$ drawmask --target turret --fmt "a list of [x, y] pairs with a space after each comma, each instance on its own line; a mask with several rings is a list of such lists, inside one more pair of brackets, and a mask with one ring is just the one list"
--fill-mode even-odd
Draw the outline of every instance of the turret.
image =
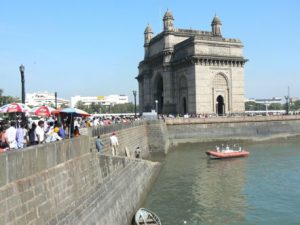
[[151, 26], [148, 24], [144, 32], [144, 47], [145, 53], [144, 57], [147, 58], [148, 56], [149, 48], [149, 44], [153, 36], [153, 34]]
[[163, 18], [164, 26], [164, 31], [173, 31], [174, 29], [174, 19], [172, 14], [168, 9]]
[[212, 24], [211, 22], [212, 32], [213, 36], [217, 36], [221, 37], [222, 36], [221, 33], [221, 28], [222, 24], [220, 20], [216, 14], [215, 17], [213, 19]]
[[144, 43], [145, 45], [149, 44], [151, 39], [152, 39], [153, 35], [152, 29], [150, 25], [148, 24], [144, 32]]

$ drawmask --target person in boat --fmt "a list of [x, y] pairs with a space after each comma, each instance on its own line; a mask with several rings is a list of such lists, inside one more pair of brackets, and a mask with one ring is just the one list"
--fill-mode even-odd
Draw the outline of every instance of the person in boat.
[[219, 146], [216, 145], [216, 151], [219, 152], [220, 152], [220, 150]]
[[227, 143], [226, 150], [229, 150], [229, 147]]

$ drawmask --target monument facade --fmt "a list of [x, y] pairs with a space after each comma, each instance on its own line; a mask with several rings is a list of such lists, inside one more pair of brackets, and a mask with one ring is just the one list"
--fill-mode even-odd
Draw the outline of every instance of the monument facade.
[[139, 88], [139, 105], [140, 113], [157, 109], [159, 113], [170, 114], [214, 114], [223, 115], [233, 113], [244, 113], [244, 65], [247, 60], [243, 57], [243, 45], [240, 40], [223, 38], [221, 30], [222, 24], [219, 18], [216, 15], [211, 23], [212, 31], [204, 31], [188, 29], [179, 29], [174, 27], [174, 18], [171, 12], [167, 11], [163, 18], [163, 24], [164, 30], [155, 37], [149, 24], [144, 31], [144, 59], [139, 64], [139, 73], [137, 77]]

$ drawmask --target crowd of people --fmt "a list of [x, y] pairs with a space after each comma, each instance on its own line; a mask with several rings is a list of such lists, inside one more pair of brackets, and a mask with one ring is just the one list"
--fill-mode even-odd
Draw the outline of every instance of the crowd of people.
[[30, 124], [30, 126], [26, 123], [16, 123], [15, 121], [11, 121], [8, 127], [0, 126], [0, 147], [1, 151], [5, 151], [15, 149], [21, 149], [26, 147], [43, 143], [48, 143], [58, 141], [63, 139], [67, 137], [65, 129], [65, 125], [56, 121], [47, 122], [40, 120], [37, 124], [34, 122]]
[[[18, 120], [8, 123], [4, 124], [0, 124], [0, 152], [6, 151], [14, 149], [21, 149], [26, 147], [43, 143], [48, 143], [62, 140], [62, 139], [75, 137], [80, 136], [80, 128], [86, 128], [96, 126], [105, 126], [113, 124], [126, 123], [132, 122], [135, 119], [131, 117], [114, 116], [108, 117], [87, 117], [83, 118], [79, 117], [74, 119], [67, 117], [59, 121], [57, 117], [54, 116], [47, 119], [42, 119], [38, 121], [33, 121], [30, 119], [25, 122], [18, 121]], [[114, 150], [112, 155], [117, 155], [117, 150], [118, 140], [115, 134], [111, 136], [113, 136], [112, 147]]]

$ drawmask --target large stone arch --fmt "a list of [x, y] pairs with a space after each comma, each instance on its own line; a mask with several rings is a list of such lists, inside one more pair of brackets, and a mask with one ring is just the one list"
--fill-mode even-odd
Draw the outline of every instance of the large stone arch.
[[164, 83], [162, 75], [159, 72], [155, 77], [153, 89], [154, 91], [154, 105], [156, 109], [156, 105], [155, 101], [157, 100], [158, 101], [157, 105], [158, 111], [158, 113], [163, 113], [164, 97]]
[[178, 81], [178, 87], [179, 93], [178, 98], [179, 107], [178, 105], [179, 113], [184, 114], [188, 113], [189, 112], [188, 105], [188, 84], [186, 76], [182, 75], [180, 75]]
[[213, 111], [218, 115], [224, 115], [228, 112], [229, 108], [229, 81], [227, 77], [224, 73], [218, 73], [214, 76], [212, 84], [213, 102]]

